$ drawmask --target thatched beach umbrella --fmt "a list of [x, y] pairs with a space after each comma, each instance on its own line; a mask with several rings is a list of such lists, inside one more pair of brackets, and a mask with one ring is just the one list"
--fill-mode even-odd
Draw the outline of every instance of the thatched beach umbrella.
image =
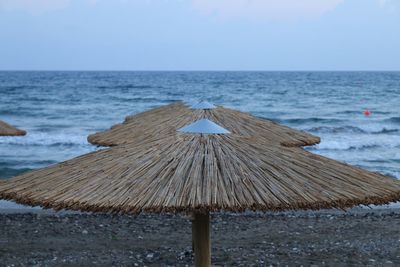
[[202, 118], [209, 118], [222, 125], [236, 134], [244, 136], [260, 136], [278, 144], [289, 146], [300, 146], [313, 145], [320, 142], [320, 138], [313, 135], [284, 126], [265, 119], [255, 117], [247, 113], [222, 107], [218, 107], [205, 101], [203, 101], [190, 106], [185, 105], [181, 102], [174, 103], [131, 116], [128, 116], [122, 124], [118, 124], [103, 132], [96, 133], [88, 136], [88, 141], [94, 145], [107, 146], [112, 146], [136, 142], [141, 142], [143, 136], [154, 135], [167, 135], [173, 133], [177, 128], [181, 128], [189, 123]]
[[22, 136], [26, 135], [26, 131], [24, 130], [19, 129], [5, 122], [0, 120], [0, 136]]
[[400, 199], [400, 182], [381, 174], [373, 173], [311, 153], [296, 147], [286, 147], [270, 142], [266, 139], [253, 136], [235, 134], [233, 126], [229, 130], [211, 121], [206, 119], [192, 123], [167, 135], [151, 136], [140, 143], [131, 143], [94, 152], [45, 168], [26, 173], [13, 178], [6, 183], [0, 185], [0, 197], [6, 199], [29, 205], [40, 205], [47, 208], [102, 212], [132, 213], [149, 212], [193, 212], [194, 216], [193, 228], [195, 261], [195, 266], [210, 266], [211, 258], [209, 212], [222, 210], [240, 212], [247, 210], [276, 211], [306, 209], [339, 208], [343, 209], [361, 204], [384, 204]]

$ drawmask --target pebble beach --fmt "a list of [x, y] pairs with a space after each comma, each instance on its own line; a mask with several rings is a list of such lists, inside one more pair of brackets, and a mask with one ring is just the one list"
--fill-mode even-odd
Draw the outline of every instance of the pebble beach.
[[[314, 212], [258, 213], [232, 214], [218, 213], [212, 214], [212, 261], [215, 266], [400, 266], [400, 209], [395, 208], [381, 209], [356, 208], [347, 212], [332, 210]], [[17, 210], [4, 210], [0, 216], [0, 266], [193, 266], [193, 257], [191, 246], [191, 221], [185, 216], [166, 214], [144, 214], [137, 216], [102, 214], [88, 214], [37, 210], [26, 213], [22, 213]]]

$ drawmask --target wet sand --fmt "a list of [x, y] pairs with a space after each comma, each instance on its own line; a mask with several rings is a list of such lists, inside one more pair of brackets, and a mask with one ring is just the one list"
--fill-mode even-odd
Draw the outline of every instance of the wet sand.
[[[371, 210], [357, 209], [346, 213], [335, 211], [286, 213], [282, 214], [212, 214], [212, 260], [214, 265], [223, 266], [358, 266], [400, 266], [400, 209]], [[0, 214], [0, 266], [191, 266], [193, 261], [191, 249], [191, 221], [179, 215], [151, 215], [127, 216], [43, 212], [21, 214], [13, 212]]]

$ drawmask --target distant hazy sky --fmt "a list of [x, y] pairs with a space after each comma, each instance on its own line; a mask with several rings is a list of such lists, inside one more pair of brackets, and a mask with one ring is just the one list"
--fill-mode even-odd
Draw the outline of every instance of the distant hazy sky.
[[0, 69], [5, 70], [400, 70], [400, 0], [0, 0]]

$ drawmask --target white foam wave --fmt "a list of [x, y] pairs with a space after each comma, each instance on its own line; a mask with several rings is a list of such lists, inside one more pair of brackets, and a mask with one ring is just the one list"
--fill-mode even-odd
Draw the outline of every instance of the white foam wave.
[[305, 131], [314, 133], [316, 134], [321, 133], [334, 134], [338, 133], [357, 134], [369, 134], [367, 133], [376, 134], [385, 134], [390, 133], [395, 134], [400, 132], [400, 128], [397, 125], [380, 123], [371, 123], [365, 124], [355, 123], [352, 125], [314, 125], [310, 127], [312, 125], [307, 125], [298, 128]]
[[15, 137], [4, 137], [0, 139], [0, 144], [18, 145], [25, 146], [84, 146], [89, 145], [86, 138], [86, 134], [82, 133], [74, 133], [66, 132], [54, 133], [32, 132], [28, 132], [27, 136]]
[[400, 147], [400, 137], [396, 135], [370, 135], [358, 135], [336, 136], [332, 136], [322, 137], [321, 143], [315, 146], [316, 149], [327, 150], [339, 150], [360, 149], [364, 149], [377, 147], [392, 148]]
[[370, 124], [358, 125], [356, 126], [361, 129], [363, 131], [369, 133], [379, 133], [387, 131], [392, 131], [399, 130], [398, 126], [390, 124], [385, 124], [378, 123], [374, 124]]
[[395, 178], [400, 180], [400, 172], [398, 171], [386, 171], [386, 172], [385, 174], [395, 177]]

